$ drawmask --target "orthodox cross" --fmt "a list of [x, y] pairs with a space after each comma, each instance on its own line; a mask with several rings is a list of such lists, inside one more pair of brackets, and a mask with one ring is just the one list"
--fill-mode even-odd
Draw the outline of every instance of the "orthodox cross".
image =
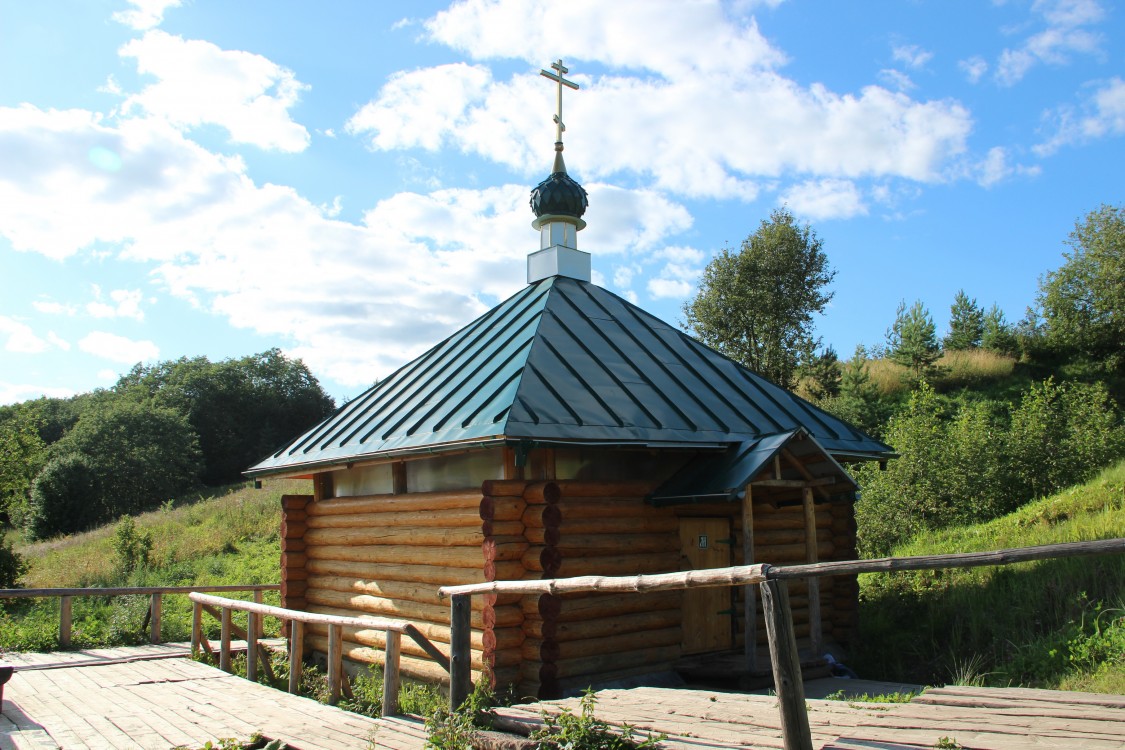
[[562, 89], [564, 85], [575, 90], [579, 90], [579, 85], [562, 77], [569, 72], [568, 68], [564, 66], [561, 59], [560, 59], [550, 65], [556, 73], [541, 69], [541, 75], [552, 80], [557, 82], [557, 114], [553, 117], [557, 127], [556, 132], [556, 141], [562, 143], [562, 134], [566, 129], [562, 119]]

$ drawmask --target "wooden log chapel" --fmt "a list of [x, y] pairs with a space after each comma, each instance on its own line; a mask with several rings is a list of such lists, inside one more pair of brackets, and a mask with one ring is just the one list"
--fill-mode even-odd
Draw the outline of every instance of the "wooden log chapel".
[[[646, 574], [764, 562], [777, 563], [855, 559], [854, 482], [843, 467], [847, 462], [885, 459], [892, 449], [766, 380], [590, 281], [590, 255], [577, 249], [576, 234], [585, 227], [586, 191], [568, 175], [562, 158], [561, 88], [575, 88], [560, 60], [542, 73], [559, 86], [554, 170], [530, 195], [542, 248], [528, 256], [528, 286], [342, 407], [337, 413], [252, 468], [248, 476], [311, 477], [314, 494], [283, 499], [281, 579], [282, 607], [338, 615], [372, 614], [410, 620], [433, 642], [449, 644], [450, 611], [436, 594], [440, 585], [592, 575]], [[722, 588], [631, 595], [601, 594], [473, 597], [471, 650], [474, 678], [514, 686], [519, 695], [547, 698], [607, 681], [678, 670], [689, 676], [763, 677], [769, 673], [760, 605], [750, 586], [741, 592]], [[858, 606], [855, 578], [838, 577], [791, 586], [798, 642], [811, 662], [827, 651], [838, 654], [853, 637]], [[382, 631], [344, 630], [345, 657], [379, 665], [385, 645]], [[447, 680], [446, 672], [412, 643], [402, 643], [402, 672], [422, 680]], [[328, 632], [309, 626], [306, 648], [325, 652]]]

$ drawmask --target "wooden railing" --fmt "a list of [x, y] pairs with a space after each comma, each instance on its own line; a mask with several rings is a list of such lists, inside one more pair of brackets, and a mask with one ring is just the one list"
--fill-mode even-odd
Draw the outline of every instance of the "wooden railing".
[[72, 634], [72, 598], [78, 596], [117, 596], [146, 595], [151, 596], [148, 615], [149, 640], [154, 644], [161, 643], [161, 627], [163, 594], [189, 594], [193, 592], [253, 592], [255, 602], [262, 602], [262, 592], [281, 589], [279, 584], [251, 584], [246, 585], [176, 586], [98, 588], [94, 587], [78, 588], [0, 589], [0, 599], [15, 598], [44, 598], [57, 597], [59, 601], [59, 645], [65, 648], [71, 646]]
[[813, 748], [786, 580], [885, 571], [900, 571], [1010, 564], [1034, 560], [1125, 552], [1125, 538], [973, 553], [817, 563], [776, 567], [762, 564], [664, 574], [615, 577], [590, 576], [532, 581], [504, 581], [441, 587], [438, 596], [451, 598], [450, 711], [458, 709], [472, 689], [470, 668], [471, 596], [479, 594], [556, 594], [578, 592], [635, 592], [758, 584], [760, 588], [776, 694], [778, 699], [785, 750], [809, 750]]
[[219, 654], [219, 667], [225, 671], [231, 671], [231, 637], [235, 628], [232, 622], [232, 610], [248, 612], [246, 633], [247, 647], [247, 679], [256, 680], [260, 653], [258, 637], [261, 627], [260, 617], [271, 616], [290, 623], [289, 661], [289, 693], [298, 693], [301, 678], [305, 627], [308, 623], [328, 626], [327, 676], [330, 702], [334, 705], [339, 701], [344, 685], [342, 632], [344, 627], [375, 629], [384, 631], [386, 637], [382, 713], [385, 717], [399, 714], [401, 635], [407, 635], [448, 672], [450, 668], [450, 658], [443, 653], [410, 622], [377, 617], [351, 617], [312, 613], [192, 592], [189, 596], [193, 603], [192, 655], [198, 655], [203, 649], [212, 650], [203, 635], [202, 614], [206, 610], [219, 617], [221, 624], [221, 640]]

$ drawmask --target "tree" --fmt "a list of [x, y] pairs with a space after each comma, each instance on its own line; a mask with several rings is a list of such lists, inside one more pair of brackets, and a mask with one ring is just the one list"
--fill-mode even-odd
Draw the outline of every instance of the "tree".
[[0, 510], [12, 524], [21, 524], [25, 521], [33, 481], [47, 460], [47, 447], [39, 434], [41, 423], [32, 409], [20, 408], [10, 412], [10, 416], [0, 423]]
[[840, 376], [838, 396], [821, 400], [820, 405], [829, 412], [869, 434], [877, 437], [881, 435], [890, 412], [890, 408], [881, 397], [878, 385], [872, 381], [869, 370], [867, 351], [861, 343], [856, 348], [852, 358], [843, 366]]
[[798, 365], [805, 354], [814, 351], [820, 340], [813, 338], [813, 315], [822, 312], [834, 294], [825, 290], [835, 276], [822, 249], [822, 242], [808, 224], [801, 226], [786, 208], [775, 209], [753, 234], [744, 240], [738, 253], [724, 247], [706, 267], [696, 296], [683, 306], [686, 328], [701, 341], [783, 387], [793, 387]]
[[301, 360], [290, 360], [276, 348], [255, 355], [213, 363], [204, 357], [163, 362], [150, 367], [138, 366], [120, 380], [114, 389], [120, 394], [143, 403], [147, 401], [174, 409], [187, 417], [197, 434], [204, 463], [201, 479], [206, 484], [213, 485], [238, 481], [242, 471], [332, 413], [334, 404]]
[[951, 307], [950, 330], [943, 343], [946, 350], [963, 350], [981, 347], [984, 330], [984, 313], [978, 305], [976, 299], [970, 299], [963, 290], [959, 290]]
[[918, 378], [924, 378], [940, 355], [940, 350], [936, 335], [936, 330], [930, 314], [920, 301], [916, 301], [908, 310], [903, 300], [897, 309], [894, 323], [887, 333], [888, 356], [891, 360], [912, 370]]
[[1003, 354], [1011, 355], [1016, 353], [1018, 344], [1013, 327], [1006, 321], [1003, 311], [994, 303], [991, 308], [984, 314], [981, 344], [982, 348]]
[[834, 348], [829, 346], [810, 361], [804, 369], [809, 379], [807, 388], [810, 396], [817, 400], [835, 397], [840, 394], [842, 376], [841, 369], [837, 354]]
[[1103, 205], [1076, 224], [1066, 243], [1072, 248], [1072, 252], [1063, 254], [1067, 261], [1056, 271], [1050, 272], [1041, 280], [1037, 302], [1042, 310], [1048, 345], [1057, 350], [1076, 353], [1111, 370], [1125, 369], [1125, 278], [1125, 206]]

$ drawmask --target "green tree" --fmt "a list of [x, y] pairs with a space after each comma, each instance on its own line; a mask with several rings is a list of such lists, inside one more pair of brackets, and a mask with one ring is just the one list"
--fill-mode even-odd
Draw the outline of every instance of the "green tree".
[[922, 379], [929, 373], [940, 354], [940, 348], [936, 336], [936, 331], [931, 315], [920, 301], [916, 301], [908, 310], [903, 300], [897, 309], [895, 321], [886, 334], [889, 359], [912, 370], [917, 378]]
[[881, 395], [877, 384], [871, 380], [866, 348], [861, 344], [856, 347], [852, 358], [841, 367], [838, 395], [820, 400], [819, 405], [827, 411], [873, 436], [880, 437], [884, 432], [890, 408]]
[[970, 299], [963, 290], [959, 290], [951, 307], [950, 330], [943, 343], [946, 350], [963, 350], [981, 347], [984, 330], [984, 313], [977, 303], [976, 298]]
[[100, 487], [97, 474], [90, 458], [80, 453], [71, 452], [54, 457], [48, 461], [36, 478], [31, 491], [30, 509], [26, 523], [26, 534], [33, 539], [41, 539], [57, 535], [76, 533], [92, 527], [106, 520], [111, 516], [106, 506], [106, 498]]
[[1112, 370], [1125, 369], [1125, 226], [1125, 206], [1103, 205], [1078, 222], [1066, 242], [1072, 251], [1064, 254], [1066, 261], [1058, 270], [1049, 273], [1041, 280], [1037, 301], [1042, 311], [1048, 344], [1056, 350], [1075, 353]]
[[1007, 323], [1003, 311], [994, 303], [990, 309], [984, 314], [981, 344], [982, 348], [1003, 354], [1011, 355], [1016, 353], [1018, 349], [1018, 343], [1012, 326]]
[[819, 342], [813, 335], [813, 315], [822, 312], [834, 294], [825, 290], [835, 276], [822, 249], [822, 242], [808, 224], [801, 226], [786, 208], [775, 209], [756, 231], [745, 240], [737, 252], [724, 247], [706, 267], [696, 296], [683, 306], [686, 328], [701, 341], [783, 387], [792, 387], [803, 354], [814, 351]]
[[829, 346], [811, 360], [803, 369], [809, 379], [808, 386], [809, 395], [818, 400], [835, 397], [840, 394], [842, 378], [841, 368], [835, 349]]
[[206, 484], [213, 485], [238, 481], [242, 471], [332, 413], [335, 405], [302, 361], [287, 358], [276, 348], [259, 354], [213, 363], [204, 357], [164, 362], [148, 367], [138, 365], [118, 382], [114, 391], [124, 396], [174, 409], [187, 417], [197, 434], [204, 465], [200, 478]]
[[22, 524], [26, 518], [33, 480], [47, 461], [47, 447], [39, 433], [41, 423], [32, 409], [22, 408], [11, 411], [7, 419], [0, 423], [0, 511], [12, 524]]

